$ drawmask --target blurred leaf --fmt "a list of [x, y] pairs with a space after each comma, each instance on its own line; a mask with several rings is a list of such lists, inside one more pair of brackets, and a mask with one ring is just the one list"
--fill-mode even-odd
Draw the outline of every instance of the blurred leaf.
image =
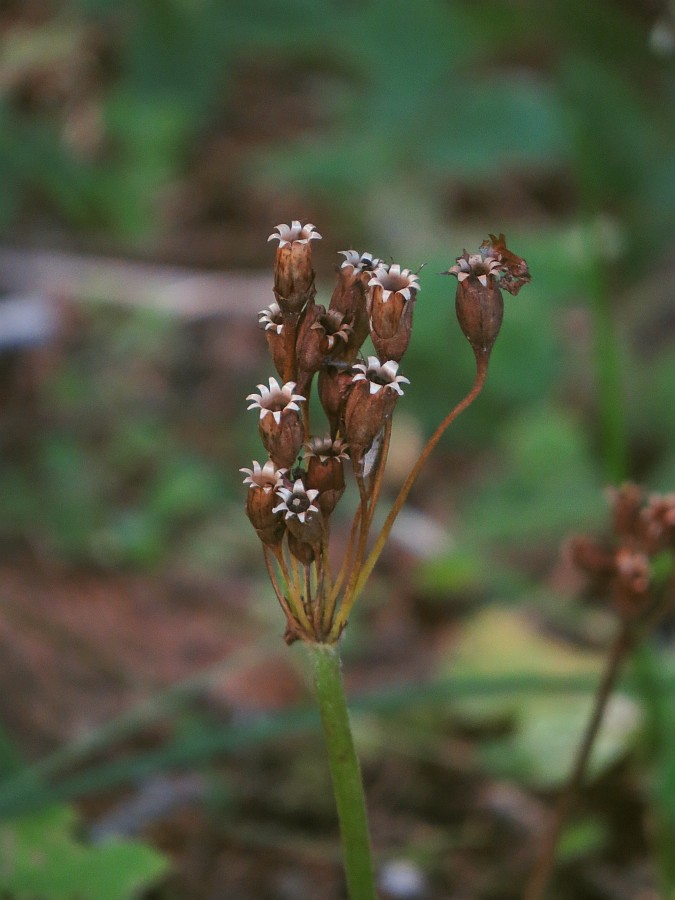
[[154, 850], [139, 843], [116, 841], [90, 848], [76, 840], [73, 834], [76, 824], [75, 812], [66, 807], [54, 807], [8, 823], [0, 824], [0, 888], [4, 896], [18, 900], [129, 900], [163, 876], [167, 870], [167, 861]]
[[[0, 783], [0, 818], [19, 815], [30, 810], [43, 809], [47, 804], [126, 783], [171, 768], [199, 765], [225, 753], [232, 753], [319, 727], [318, 711], [304, 707], [273, 714], [263, 714], [237, 724], [233, 723], [216, 728], [199, 726], [158, 749], [88, 767], [81, 765], [98, 749], [108, 747], [178, 707], [182, 709], [192, 695], [203, 696], [203, 681], [198, 677], [174, 686], [150, 704], [150, 714], [144, 705], [101, 727], [88, 736], [62, 748], [39, 762]], [[488, 675], [484, 672], [386, 688], [363, 697], [354, 697], [349, 706], [355, 715], [361, 712], [389, 714], [412, 708], [416, 713], [426, 705], [447, 707], [461, 699], [500, 698], [505, 709], [512, 709], [519, 696], [569, 697], [573, 694], [588, 698], [597, 683], [597, 675], [588, 673], [556, 674], [512, 671], [504, 674]], [[657, 682], [663, 691], [672, 692], [675, 687], [675, 671], [661, 672]], [[509, 747], [501, 747], [500, 760], [508, 755]], [[77, 762], [80, 770], [76, 775], [67, 776]]]
[[587, 856], [602, 849], [607, 844], [609, 836], [607, 825], [595, 818], [585, 818], [568, 826], [562, 833], [556, 852], [556, 858], [563, 863], [569, 863], [581, 857]]
[[183, 456], [176, 459], [162, 461], [154, 478], [147, 486], [148, 496], [147, 509], [153, 516], [166, 520], [181, 520], [192, 515], [198, 514], [216, 506], [223, 495], [221, 480], [215, 471], [200, 461]]
[[577, 531], [598, 520], [604, 512], [599, 480], [590, 458], [586, 436], [581, 426], [561, 410], [549, 406], [532, 409], [508, 425], [503, 436], [498, 477], [490, 480], [479, 493], [473, 491], [466, 514], [472, 533], [482, 540], [521, 540], [526, 538], [559, 539], [569, 530]]
[[[485, 743], [480, 750], [485, 764], [500, 775], [515, 777], [539, 786], [555, 786], [566, 778], [592, 709], [593, 697], [565, 696], [545, 697], [523, 693], [510, 698], [462, 698], [455, 701], [456, 709], [473, 723], [509, 717], [515, 720], [514, 732], [506, 738]], [[456, 677], [484, 675], [485, 679], [508, 674], [573, 675], [599, 673], [601, 662], [600, 654], [580, 650], [540, 633], [526, 616], [509, 610], [490, 608], [474, 616], [465, 626], [459, 646], [449, 661], [447, 672]], [[597, 775], [622, 755], [633, 738], [640, 721], [639, 708], [624, 695], [615, 695], [609, 704], [589, 765], [590, 775]]]
[[6, 728], [0, 722], [0, 780], [16, 775], [24, 769], [24, 764], [18, 749], [9, 734]]
[[82, 38], [81, 27], [62, 20], [47, 22], [36, 27], [12, 27], [3, 32], [3, 37], [0, 41], [0, 89], [6, 89], [7, 85], [24, 76], [29, 75], [34, 68], [47, 68], [57, 63], [66, 63], [79, 49], [79, 44]]
[[655, 817], [658, 829], [655, 842], [662, 884], [665, 893], [669, 896], [675, 888], [675, 719], [672, 713], [673, 707], [673, 694], [663, 686], [663, 673], [675, 671], [675, 656], [673, 652], [661, 651], [652, 643], [643, 642], [633, 655], [633, 666], [637, 685], [645, 713], [646, 762], [649, 775], [649, 794], [655, 810]]
[[[541, 787], [554, 787], [564, 782], [568, 776], [591, 714], [593, 702], [591, 698], [557, 698], [553, 701], [538, 699], [523, 709], [519, 718], [520, 725], [510, 742], [519, 754], [523, 768], [522, 774], [526, 781]], [[639, 707], [631, 700], [621, 694], [611, 697], [587, 767], [587, 779], [595, 778], [620, 759], [634, 742], [641, 719]]]
[[100, 565], [110, 568], [118, 566], [133, 566], [152, 567], [160, 562], [166, 550], [167, 540], [167, 529], [144, 509], [121, 510], [111, 515], [105, 526], [88, 535], [87, 549]]
[[[378, 182], [390, 177], [395, 147], [378, 135], [365, 134], [360, 135], [339, 129], [325, 137], [301, 139], [291, 144], [266, 149], [249, 161], [249, 177], [263, 180], [270, 189], [278, 190], [280, 185], [290, 186], [294, 185], [305, 191], [318, 193], [339, 204], [341, 192], [348, 186], [351, 192], [360, 193], [368, 192]], [[350, 203], [349, 196], [342, 200]]]
[[93, 212], [89, 200], [88, 193], [93, 173], [91, 166], [72, 157], [61, 140], [56, 126], [51, 122], [38, 118], [20, 119], [0, 100], [0, 162], [4, 163], [2, 170], [7, 173], [8, 203], [19, 209], [19, 192], [22, 200], [33, 196], [40, 196], [78, 227], [92, 222]]
[[565, 160], [570, 150], [560, 107], [552, 87], [530, 75], [506, 71], [498, 79], [466, 80], [456, 77], [446, 86], [442, 104], [435, 120], [426, 131], [422, 147], [423, 159], [432, 167], [440, 167], [456, 178], [495, 175], [495, 190], [499, 190], [499, 178], [507, 167], [511, 168], [524, 165], [539, 165], [543, 168]]
[[427, 595], [443, 595], [449, 593], [470, 591], [482, 585], [483, 572], [482, 567], [482, 560], [466, 551], [454, 552], [450, 551], [423, 564], [418, 578], [421, 590]]
[[640, 191], [653, 150], [653, 145], [647, 122], [651, 120], [650, 110], [641, 102], [634, 85], [627, 81], [618, 67], [608, 67], [594, 54], [587, 55], [572, 51], [564, 57], [561, 67], [562, 92], [569, 105], [569, 111], [574, 120], [572, 138], [578, 142], [578, 158], [584, 189], [596, 203], [602, 203], [618, 191], [625, 200]]
[[[641, 358], [638, 365], [634, 365], [633, 372], [635, 382], [633, 390], [635, 401], [632, 405], [633, 431], [644, 439], [653, 441], [660, 451], [661, 465], [672, 468], [675, 461], [675, 416], [670, 415], [673, 385], [675, 381], [675, 350], [667, 350], [648, 359]], [[669, 483], [662, 479], [661, 484], [664, 490], [671, 491], [675, 480]], [[668, 327], [664, 322], [663, 329]]]
[[40, 478], [48, 500], [40, 511], [41, 524], [48, 527], [51, 536], [59, 549], [67, 555], [72, 552], [77, 554], [98, 522], [101, 511], [101, 497], [106, 487], [100, 473], [98, 461], [75, 436], [62, 433], [49, 434], [40, 448]]
[[[442, 669], [442, 674], [454, 677], [465, 677], [536, 674], [544, 676], [559, 675], [594, 675], [599, 673], [601, 658], [598, 654], [573, 648], [565, 641], [553, 639], [539, 632], [527, 615], [503, 608], [489, 607], [474, 615], [465, 623], [459, 644]], [[484, 697], [475, 701], [470, 698], [462, 699], [459, 707], [464, 714], [479, 718], [496, 714], [512, 716], [519, 713], [523, 703], [529, 703], [529, 699], [516, 695], [511, 699], [499, 698], [487, 703]]]

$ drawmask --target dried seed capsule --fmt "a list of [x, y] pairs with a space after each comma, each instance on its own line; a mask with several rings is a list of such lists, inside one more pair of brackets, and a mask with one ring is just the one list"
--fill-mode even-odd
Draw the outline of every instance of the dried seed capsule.
[[305, 478], [306, 487], [319, 490], [317, 502], [324, 515], [329, 516], [339, 501], [345, 489], [344, 466], [343, 461], [349, 457], [346, 451], [347, 445], [340, 439], [332, 440], [330, 436], [312, 438], [306, 445], [306, 452], [307, 472]]
[[249, 394], [246, 399], [252, 401], [247, 409], [260, 409], [259, 431], [261, 439], [271, 458], [277, 466], [288, 468], [292, 466], [302, 446], [304, 439], [304, 425], [301, 417], [299, 403], [305, 402], [305, 397], [294, 393], [295, 383], [290, 381], [281, 387], [275, 378], [269, 377], [269, 388], [261, 384], [257, 385], [261, 394]]
[[289, 549], [293, 556], [305, 566], [310, 565], [316, 557], [315, 546], [297, 539], [290, 530], [288, 532], [288, 543]]
[[344, 314], [331, 310], [326, 311], [323, 306], [310, 303], [305, 311], [298, 332], [296, 348], [296, 359], [298, 375], [298, 389], [308, 395], [312, 378], [325, 364], [340, 361], [344, 354], [352, 330], [350, 322]]
[[367, 288], [369, 280], [382, 261], [365, 252], [360, 254], [355, 250], [339, 251], [345, 258], [338, 271], [338, 280], [329, 303], [329, 310], [344, 314], [352, 329], [345, 347], [339, 347], [341, 352], [339, 358], [351, 364], [356, 360], [358, 352], [369, 333], [369, 318], [367, 308]]
[[616, 573], [614, 581], [614, 598], [620, 613], [625, 616], [630, 617], [636, 616], [643, 612], [645, 607], [645, 602], [648, 596], [651, 578], [649, 559], [645, 553], [626, 546], [618, 548], [615, 555]]
[[321, 313], [311, 328], [317, 332], [323, 356], [329, 358], [331, 362], [343, 360], [344, 356], [344, 351], [350, 341], [353, 331], [353, 317], [349, 314], [329, 309], [327, 312], [320, 306]]
[[329, 422], [331, 437], [336, 437], [341, 424], [342, 416], [347, 395], [351, 387], [353, 374], [351, 369], [346, 369], [342, 366], [335, 366], [329, 365], [320, 371], [318, 381], [318, 393], [320, 401]]
[[458, 281], [456, 296], [456, 312], [460, 327], [472, 346], [476, 359], [488, 358], [498, 335], [503, 317], [503, 297], [495, 282], [495, 274], [499, 269], [500, 263], [495, 257], [478, 254], [470, 255], [466, 251], [445, 274], [454, 274]]
[[368, 305], [371, 337], [379, 358], [383, 361], [388, 360], [400, 361], [406, 350], [410, 339], [415, 298], [420, 287], [417, 275], [413, 274], [407, 269], [402, 269], [397, 263], [389, 266], [380, 265], [369, 282]]
[[295, 361], [297, 376], [297, 389], [304, 396], [309, 396], [313, 377], [323, 364], [324, 356], [321, 349], [320, 335], [312, 328], [324, 311], [324, 307], [311, 301], [306, 307], [302, 314], [297, 332], [295, 351]]
[[612, 505], [613, 519], [613, 528], [615, 535], [619, 538], [627, 540], [640, 540], [644, 532], [644, 520], [642, 514], [642, 508], [644, 501], [644, 491], [637, 485], [627, 482], [617, 488], [608, 489], [609, 498]]
[[279, 244], [276, 251], [274, 270], [274, 288], [277, 301], [284, 315], [297, 315], [314, 296], [315, 292], [314, 282], [315, 276], [312, 266], [311, 251], [311, 241], [321, 239], [320, 234], [315, 231], [313, 224], [302, 226], [298, 220], [293, 220], [291, 225], [281, 224], [275, 227], [278, 233], [269, 235], [268, 241], [278, 240]]
[[260, 327], [264, 329], [269, 351], [278, 374], [283, 378], [286, 365], [287, 348], [283, 331], [283, 314], [278, 303], [273, 301], [268, 308], [261, 310], [258, 314]]
[[358, 364], [353, 367], [356, 372], [352, 378], [352, 385], [345, 404], [344, 415], [344, 432], [351, 449], [352, 458], [359, 461], [369, 448], [393, 411], [398, 396], [403, 394], [401, 383], [409, 383], [408, 379], [397, 374], [399, 362], [389, 361], [382, 363], [375, 356], [369, 356], [367, 364]]
[[602, 579], [606, 583], [609, 578], [615, 574], [616, 568], [613, 552], [604, 544], [593, 538], [585, 536], [577, 536], [569, 540], [568, 547], [570, 557], [575, 566], [588, 575], [596, 579]]
[[320, 542], [323, 532], [323, 522], [321, 512], [315, 501], [320, 491], [306, 488], [302, 480], [298, 477], [291, 488], [282, 486], [276, 489], [277, 504], [273, 511], [282, 513], [289, 532], [299, 541], [303, 543], [314, 545]]
[[665, 495], [655, 494], [651, 495], [646, 506], [642, 512], [646, 540], [650, 553], [656, 553], [668, 549], [675, 550], [675, 493], [663, 494]]
[[253, 467], [239, 469], [247, 475], [243, 483], [249, 485], [246, 502], [246, 513], [261, 541], [267, 545], [274, 546], [280, 542], [286, 529], [283, 517], [273, 509], [277, 501], [276, 492], [283, 484], [283, 475], [287, 472], [285, 468], [278, 469], [270, 459], [262, 468], [257, 461], [253, 461]]

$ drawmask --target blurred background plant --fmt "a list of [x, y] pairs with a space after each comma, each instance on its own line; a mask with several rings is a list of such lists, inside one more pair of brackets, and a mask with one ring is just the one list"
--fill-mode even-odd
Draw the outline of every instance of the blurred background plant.
[[[383, 856], [402, 849], [425, 876], [428, 896], [446, 896], [465, 878], [478, 897], [516, 897], [526, 860], [509, 859], [499, 832], [535, 834], [540, 804], [565, 774], [564, 741], [590, 701], [583, 686], [565, 694], [565, 678], [592, 679], [612, 624], [604, 610], [574, 602], [577, 583], [557, 548], [567, 532], [592, 529], [605, 515], [602, 487], [627, 477], [666, 492], [675, 486], [673, 250], [675, 207], [674, 10], [666, 0], [514, 0], [338, 3], [327, 0], [227, 0], [83, 0], [3, 4], [0, 14], [0, 224], [6, 297], [0, 300], [0, 507], [2, 642], [7, 649], [0, 713], [27, 761], [71, 742], [159, 689], [168, 689], [242, 645], [255, 647], [279, 625], [242, 514], [237, 470], [255, 449], [244, 419], [244, 395], [267, 373], [260, 336], [249, 324], [271, 297], [271, 282], [243, 317], [227, 274], [222, 279], [222, 306], [198, 316], [120, 301], [118, 279], [33, 277], [38, 250], [82, 266], [95, 254], [187, 268], [256, 273], [270, 264], [266, 237], [275, 223], [300, 216], [331, 237], [316, 248], [317, 271], [330, 272], [347, 246], [425, 268], [406, 373], [412, 382], [398, 427], [409, 456], [472, 379], [472, 354], [451, 319], [449, 282], [434, 276], [453, 262], [451, 248], [477, 245], [487, 231], [503, 231], [530, 264], [534, 283], [509, 305], [484, 397], [448, 434], [413, 496], [414, 509], [398, 531], [401, 552], [389, 557], [345, 642], [357, 690], [395, 672], [402, 687], [385, 716], [376, 704], [363, 716], [361, 739], [375, 802], [405, 774], [412, 788], [399, 797], [400, 824], [383, 798], [374, 823]], [[312, 806], [304, 778], [287, 772], [288, 748], [309, 766], [283, 715], [243, 762], [236, 754], [237, 714], [303, 699], [297, 676], [271, 669], [222, 690], [162, 708], [161, 727], [140, 713], [125, 747], [133, 755], [124, 777], [138, 788], [149, 743], [166, 769], [177, 741], [181, 765], [204, 766], [205, 792], [231, 815], [223, 832], [212, 817], [143, 831], [177, 860], [179, 884], [225, 884], [224, 860], [247, 872], [230, 892], [260, 897], [262, 875], [247, 858], [275, 859], [271, 846], [286, 841], [297, 860], [313, 858], [313, 874], [339, 871], [328, 851], [310, 843], [299, 808], [330, 832], [330, 812]], [[598, 756], [595, 784], [566, 838], [560, 897], [634, 897], [641, 879], [674, 887], [675, 736], [668, 717], [673, 660], [671, 625], [640, 653], [622, 713]], [[37, 292], [59, 313], [51, 336], [17, 340], [7, 324], [9, 305]], [[113, 780], [120, 739], [114, 728], [98, 748], [81, 811], [92, 822], [120, 797], [91, 790]], [[422, 706], [408, 683], [448, 676], [469, 679], [466, 697], [452, 704], [443, 690]], [[288, 787], [280, 828], [270, 827], [270, 783], [260, 773], [274, 770]], [[211, 861], [195, 863], [184, 834], [210, 834]], [[402, 751], [378, 781], [375, 763], [396, 734]], [[24, 796], [53, 798], [46, 782], [23, 778]], [[406, 449], [392, 462], [391, 489], [406, 469]], [[528, 687], [505, 697], [502, 689], [525, 674]], [[140, 603], [147, 646], [135, 648]], [[491, 854], [489, 872], [474, 871], [479, 854]], [[260, 699], [250, 682], [278, 685]], [[270, 828], [255, 846], [256, 816]], [[292, 894], [312, 896], [311, 875]], [[452, 811], [432, 797], [457, 797]], [[218, 721], [231, 714], [227, 740]], [[270, 896], [290, 895], [276, 882]]]

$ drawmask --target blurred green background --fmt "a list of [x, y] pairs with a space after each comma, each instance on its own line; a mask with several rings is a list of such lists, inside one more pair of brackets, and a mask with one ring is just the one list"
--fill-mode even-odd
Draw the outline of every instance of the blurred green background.
[[[0, 248], [15, 267], [44, 251], [72, 266], [112, 257], [127, 263], [224, 273], [222, 306], [203, 315], [164, 312], [143, 301], [121, 303], [116, 280], [91, 278], [71, 295], [58, 276], [41, 278], [40, 293], [60, 314], [51, 338], [2, 343], [0, 350], [0, 586], [8, 618], [3, 643], [25, 628], [31, 588], [14, 589], [16, 571], [46, 571], [44, 590], [82, 571], [102, 585], [123, 575], [160, 585], [167, 601], [204, 589], [210, 613], [246, 618], [251, 646], [276, 641], [282, 625], [266, 586], [254, 534], [244, 520], [239, 470], [262, 452], [242, 398], [271, 373], [255, 314], [272, 299], [268, 235], [279, 221], [312, 221], [324, 237], [314, 250], [321, 302], [327, 303], [339, 250], [354, 247], [422, 272], [414, 335], [401, 370], [412, 382], [399, 406], [390, 494], [427, 434], [472, 381], [473, 359], [452, 315], [454, 285], [437, 275], [491, 232], [505, 231], [510, 248], [528, 260], [533, 284], [510, 298], [485, 393], [447, 435], [411, 501], [440, 533], [428, 547], [403, 540], [404, 561], [386, 560], [346, 640], [347, 665], [379, 671], [371, 649], [398, 614], [412, 648], [434, 648], [426, 678], [468, 678], [465, 700], [453, 705], [442, 690], [421, 713], [412, 686], [423, 673], [402, 663], [394, 714], [431, 757], [448, 731], [471, 744], [478, 779], [503, 778], [538, 797], [561, 782], [570, 751], [555, 750], [579, 718], [612, 622], [608, 612], [575, 603], [575, 583], [560, 561], [559, 546], [569, 533], [602, 528], [607, 516], [602, 488], [629, 478], [657, 491], [675, 488], [675, 255], [675, 10], [666, 0], [473, 0], [330, 2], [326, 0], [131, 0], [64, 2], [3, 3], [0, 14]], [[665, 628], [638, 659], [628, 716], [611, 736], [597, 770], [641, 822], [628, 862], [620, 863], [623, 831], [601, 790], [569, 837], [569, 870], [560, 897], [633, 897], [599, 887], [582, 866], [600, 858], [628, 876], [640, 864], [666, 897], [675, 884], [675, 734], [661, 682], [674, 671], [672, 643]], [[56, 798], [46, 780], [19, 762], [65, 751], [79, 735], [77, 721], [62, 735], [16, 713], [27, 684], [20, 664], [2, 675], [8, 749], [15, 773], [0, 801], [14, 814]], [[217, 723], [190, 699], [177, 712], [160, 704], [171, 740], [187, 742], [181, 765], [204, 765], [204, 742]], [[419, 840], [413, 857], [429, 878], [429, 896], [448, 897], [458, 871], [438, 863], [449, 840]], [[591, 678], [575, 692], [504, 694], [504, 684], [522, 676]], [[494, 847], [492, 880], [473, 886], [475, 897], [518, 897], [517, 879]], [[362, 724], [366, 763], [380, 762], [393, 726], [367, 709]], [[245, 316], [226, 275], [243, 271], [270, 281]], [[164, 680], [124, 674], [141, 688], [121, 705], [202, 670], [199, 653], [192, 664], [167, 670]], [[263, 759], [268, 740], [282, 745], [294, 728], [279, 712], [278, 729], [250, 739]], [[113, 778], [100, 758], [86, 789], [62, 788], [63, 797], [89, 795]], [[207, 775], [240, 799], [230, 773], [213, 768]], [[219, 795], [219, 815], [237, 821], [239, 802]], [[63, 667], [53, 676], [66, 693], [79, 678]], [[264, 896], [245, 880], [227, 896]], [[105, 725], [91, 695], [88, 728]], [[154, 837], [184, 872], [185, 855]], [[60, 834], [73, 823], [57, 815], [45, 825]], [[115, 728], [100, 743], [115, 757]], [[137, 866], [155, 879], [156, 856]], [[20, 897], [20, 883], [1, 878], [0, 885]], [[23, 294], [36, 290], [27, 264]], [[400, 834], [386, 853], [407, 850]], [[140, 777], [142, 762], [118, 780]], [[291, 896], [315, 896], [309, 883]], [[413, 822], [433, 820], [419, 806]]]

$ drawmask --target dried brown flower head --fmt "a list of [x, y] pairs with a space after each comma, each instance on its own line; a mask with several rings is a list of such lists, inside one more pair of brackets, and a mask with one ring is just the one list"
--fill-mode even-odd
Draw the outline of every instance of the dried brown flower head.
[[493, 255], [500, 261], [500, 268], [498, 276], [500, 287], [515, 295], [519, 292], [520, 288], [531, 281], [530, 273], [526, 261], [509, 250], [506, 246], [505, 234], [501, 233], [498, 237], [489, 233], [489, 239], [483, 242], [480, 249], [482, 253]]
[[305, 401], [305, 396], [294, 393], [295, 383], [289, 382], [281, 386], [274, 377], [269, 377], [269, 388], [263, 384], [258, 385], [259, 394], [249, 394], [246, 399], [252, 401], [247, 408], [260, 410], [259, 430], [262, 441], [271, 458], [277, 466], [288, 468], [292, 466], [304, 442], [304, 427], [300, 413], [300, 404]]
[[378, 357], [382, 360], [401, 360], [409, 344], [412, 328], [414, 303], [420, 287], [418, 276], [397, 264], [386, 265], [380, 264], [369, 281], [368, 306], [370, 321], [370, 332]]
[[354, 459], [359, 460], [370, 447], [392, 413], [398, 397], [404, 394], [400, 384], [409, 383], [408, 379], [398, 374], [398, 361], [388, 361], [382, 364], [375, 356], [369, 356], [367, 364], [358, 364], [354, 366], [355, 373], [352, 377], [352, 385], [345, 404], [344, 415], [344, 432]]
[[319, 490], [318, 503], [324, 515], [329, 516], [333, 511], [345, 491], [344, 461], [348, 459], [347, 446], [341, 438], [333, 439], [329, 436], [323, 437], [313, 437], [305, 446], [305, 458], [307, 466], [305, 481], [307, 487]]
[[310, 223], [303, 226], [298, 220], [293, 220], [291, 225], [281, 224], [275, 227], [278, 233], [269, 235], [268, 241], [277, 240], [278, 245], [275, 258], [274, 281], [275, 296], [280, 307], [285, 315], [297, 315], [313, 297], [315, 292], [311, 253], [311, 240], [321, 240], [321, 236]]
[[654, 494], [650, 496], [647, 504], [642, 513], [646, 536], [651, 552], [656, 553], [667, 549], [675, 550], [675, 492], [662, 495]]
[[320, 508], [315, 502], [319, 494], [319, 490], [306, 488], [302, 480], [297, 478], [291, 488], [281, 487], [277, 489], [276, 494], [278, 502], [273, 511], [283, 515], [286, 526], [299, 542], [314, 545], [321, 540], [323, 526]]
[[612, 488], [607, 492], [612, 508], [612, 537], [604, 542], [585, 536], [572, 539], [569, 544], [572, 561], [589, 576], [592, 596], [611, 599], [622, 617], [635, 618], [649, 610], [663, 588], [654, 582], [652, 567], [654, 559], [665, 551], [675, 551], [675, 494], [663, 495], [652, 494], [646, 503], [643, 488], [631, 483], [626, 483], [617, 488]]
[[287, 470], [283, 468], [277, 468], [270, 459], [261, 467], [258, 461], [254, 460], [252, 468], [243, 468], [239, 470], [247, 475], [243, 482], [249, 485], [246, 503], [246, 512], [261, 541], [269, 546], [278, 544], [282, 539], [285, 529], [285, 524], [282, 517], [274, 509], [276, 501], [276, 492], [283, 484], [283, 477]]
[[[392, 436], [391, 421], [394, 409], [408, 379], [397, 373], [411, 337], [414, 305], [420, 288], [418, 274], [364, 252], [344, 250], [328, 308], [315, 303], [315, 274], [312, 267], [312, 242], [321, 238], [312, 225], [293, 220], [290, 225], [278, 225], [268, 240], [277, 242], [274, 267], [274, 301], [257, 315], [280, 379], [272, 377], [248, 398], [249, 408], [259, 411], [259, 432], [270, 459], [244, 470], [249, 488], [245, 509], [262, 542], [269, 578], [286, 617], [285, 640], [335, 644], [346, 627], [350, 612], [382, 550], [416, 477], [447, 427], [478, 397], [485, 381], [489, 353], [500, 326], [503, 306], [499, 285], [514, 293], [530, 278], [525, 262], [507, 249], [504, 236], [490, 237], [475, 255], [465, 252], [448, 272], [457, 276], [457, 314], [479, 362], [475, 382], [464, 398], [450, 410], [423, 448], [374, 540], [370, 540]], [[331, 516], [344, 491], [349, 468], [358, 487], [358, 501], [339, 571], [335, 571], [330, 549]], [[620, 569], [612, 553], [606, 576], [624, 591], [640, 589], [638, 560]], [[312, 435], [311, 388], [318, 373], [318, 397], [328, 420], [329, 434], [323, 438]], [[358, 362], [364, 341], [370, 335], [377, 354]]]

